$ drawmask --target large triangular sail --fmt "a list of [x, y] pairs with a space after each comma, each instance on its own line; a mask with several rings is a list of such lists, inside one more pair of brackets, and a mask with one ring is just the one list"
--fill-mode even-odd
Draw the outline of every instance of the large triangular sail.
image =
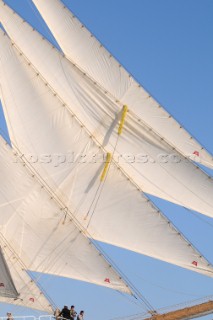
[[0, 157], [1, 165], [0, 178], [1, 182], [0, 207], [6, 213], [0, 215], [0, 219], [1, 233], [6, 240], [17, 254], [28, 270], [62, 276], [93, 283], [131, 294], [130, 289], [109, 263], [104, 259], [102, 255], [83, 234], [83, 230], [79, 229], [74, 220], [70, 216], [67, 208], [61, 207], [54, 193], [50, 193], [49, 189], [38, 180], [36, 174], [27, 169], [27, 163], [17, 162], [18, 153], [14, 151], [0, 139]]
[[131, 111], [154, 131], [186, 157], [195, 154], [194, 159], [211, 168], [213, 167], [213, 159], [211, 155], [176, 121], [144, 90], [112, 56], [95, 38], [85, 27], [64, 5], [61, 0], [32, 0], [44, 19], [61, 48], [70, 61], [76, 64], [85, 72], [89, 75], [108, 92], [123, 104], [129, 105]]
[[[131, 104], [124, 132], [121, 136], [115, 150], [117, 135], [116, 128], [122, 107], [117, 105], [108, 96], [77, 68], [65, 58], [32, 28], [5, 5], [1, 4], [0, 20], [13, 40], [13, 45], [19, 55], [26, 55], [28, 62], [61, 100], [65, 107], [71, 110], [87, 128], [90, 134], [106, 151], [113, 152], [115, 160], [124, 171], [143, 191], [197, 211], [212, 217], [213, 213], [213, 201], [211, 195], [213, 185], [211, 179], [198, 168], [180, 154], [147, 127], [142, 125], [131, 112]], [[22, 139], [16, 129], [20, 125], [17, 117], [11, 117], [10, 110], [5, 110], [8, 121], [9, 132], [13, 141]], [[25, 135], [26, 144], [30, 144], [29, 135]], [[7, 64], [4, 62], [2, 68], [7, 68]], [[25, 111], [22, 112], [24, 122]]]
[[[10, 42], [6, 36], [2, 35], [1, 40], [2, 47], [0, 63], [4, 71], [1, 76], [2, 101], [8, 123], [12, 122], [17, 124], [10, 128], [13, 146], [19, 148], [31, 165], [47, 183], [54, 192], [80, 221], [87, 230], [94, 238], [138, 252], [208, 275], [212, 276], [212, 266], [196, 251], [149, 201], [114, 162], [112, 163], [100, 197], [100, 202], [96, 197], [100, 182], [100, 177], [104, 167], [103, 161], [93, 161], [93, 156], [99, 156], [103, 159], [104, 151], [97, 146], [86, 130], [79, 122], [76, 117], [68, 112], [63, 103], [19, 52]], [[11, 228], [19, 224], [21, 229], [22, 221], [29, 218], [32, 224], [35, 214], [25, 216], [31, 207], [35, 208], [36, 212], [41, 212], [41, 208], [36, 210], [39, 205], [47, 207], [46, 214], [43, 220], [44, 226], [49, 225], [47, 221], [50, 203], [46, 200], [39, 199], [40, 188], [33, 190], [27, 186], [27, 201], [20, 205], [20, 213], [11, 217]], [[47, 272], [52, 272], [50, 263], [40, 268], [40, 262], [31, 256], [28, 264], [33, 261], [32, 269]], [[66, 228], [66, 224], [73, 224], [67, 219], [64, 227], [57, 218], [52, 222], [60, 224], [60, 228]], [[97, 204], [95, 213], [91, 207], [92, 202]], [[15, 197], [18, 203], [22, 197]], [[67, 233], [59, 232], [57, 236]], [[6, 207], [9, 212], [10, 216], [10, 207]], [[38, 232], [36, 227], [33, 234]], [[37, 235], [38, 239], [43, 238]], [[10, 199], [12, 204], [14, 199]], [[39, 218], [35, 223], [39, 223]]]

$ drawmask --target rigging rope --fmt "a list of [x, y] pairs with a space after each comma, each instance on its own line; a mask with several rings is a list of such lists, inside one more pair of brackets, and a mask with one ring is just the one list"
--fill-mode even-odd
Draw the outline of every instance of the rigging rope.
[[[46, 29], [46, 35], [44, 36], [48, 35], [48, 36], [51, 40], [52, 41], [48, 41], [52, 44], [60, 51], [61, 51], [61, 49], [51, 32], [46, 23], [41, 16], [39, 12], [31, 0], [28, 0], [29, 5], [32, 9], [33, 12], [40, 22], [40, 25], [41, 23], [43, 29]], [[39, 31], [40, 32], [43, 30]], [[43, 35], [43, 32], [42, 33]]]
[[150, 281], [138, 275], [137, 275], [134, 273], [135, 276], [144, 281], [147, 282], [147, 283], [152, 285], [163, 290], [172, 292], [177, 294], [186, 296], [190, 296], [198, 298], [202, 298], [200, 296], [193, 294], [189, 293], [185, 293], [181, 291], [174, 290], [170, 288], [167, 287], [167, 288], [160, 285], [156, 283]]
[[[91, 222], [91, 221], [96, 209], [102, 193], [106, 180], [108, 176], [112, 161], [112, 160], [114, 157], [119, 140], [120, 137], [123, 129], [126, 116], [128, 111], [128, 108], [125, 104], [123, 107], [119, 125], [117, 133], [116, 143], [115, 144], [112, 154], [111, 153], [107, 153], [106, 161], [102, 174], [100, 178], [100, 182], [96, 192], [93, 200], [85, 218], [87, 219], [87, 217], [88, 217], [93, 204], [94, 202], [95, 204], [93, 210], [90, 216], [90, 218], [88, 222], [87, 227], [88, 228]], [[100, 192], [98, 195], [99, 190], [100, 188]]]
[[184, 209], [196, 218], [206, 224], [212, 228], [213, 228], [213, 224], [210, 222], [206, 220], [205, 219], [203, 215], [201, 215], [195, 214], [197, 213], [192, 210], [188, 208], [184, 207], [183, 207]]

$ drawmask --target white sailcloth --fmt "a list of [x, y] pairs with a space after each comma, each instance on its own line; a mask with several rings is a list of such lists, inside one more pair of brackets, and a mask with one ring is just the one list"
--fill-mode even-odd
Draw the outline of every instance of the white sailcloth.
[[[53, 89], [63, 102], [67, 108], [72, 110], [86, 127], [92, 136], [109, 152], [113, 152], [117, 137], [116, 128], [122, 107], [118, 105], [78, 69], [65, 58], [33, 29], [9, 8], [1, 3], [0, 19], [6, 30], [14, 42], [14, 46], [18, 47], [16, 54], [25, 54], [29, 62], [36, 71]], [[213, 216], [212, 183], [211, 179], [179, 153], [146, 126], [142, 125], [130, 110], [125, 125], [125, 129], [119, 140], [114, 157], [125, 172], [143, 191], [197, 211], [212, 217]], [[20, 126], [18, 118], [5, 110], [8, 115], [8, 126], [12, 140], [23, 138], [12, 130]], [[24, 144], [30, 144], [29, 135], [26, 135]], [[26, 114], [24, 110], [22, 113], [23, 121]], [[7, 68], [5, 61], [2, 68]], [[154, 116], [153, 119], [164, 118]], [[58, 134], [63, 135], [62, 129]], [[60, 119], [66, 123], [67, 119]], [[138, 94], [134, 98], [138, 100]], [[194, 139], [189, 139], [193, 143]], [[17, 82], [19, 76], [17, 73]]]
[[[17, 256], [10, 247], [4, 239], [1, 233], [0, 237], [1, 253], [3, 254], [9, 270], [16, 289], [18, 293], [18, 296], [14, 298], [12, 297], [5, 297], [0, 294], [0, 302], [6, 302], [4, 303], [14, 304], [18, 306], [22, 306], [43, 311], [47, 312], [51, 314], [53, 310], [52, 306], [36, 283], [32, 280], [24, 269], [22, 264]], [[1, 288], [7, 286], [6, 279], [5, 277], [1, 279]], [[2, 275], [1, 271], [0, 273], [1, 277]]]
[[187, 157], [194, 154], [199, 156], [194, 159], [211, 168], [213, 167], [213, 158], [202, 146], [185, 131], [180, 124], [176, 121], [140, 86], [100, 43], [64, 5], [60, 0], [33, 0], [34, 3], [52, 32], [55, 38], [65, 54], [68, 58], [79, 66], [104, 88], [123, 104], [127, 104], [132, 112], [136, 114], [138, 118], [142, 118], [144, 122], [173, 146]]
[[[93, 283], [124, 292], [131, 293], [131, 291], [121, 278], [105, 260], [100, 253], [83, 234], [69, 217], [66, 210], [63, 210], [37, 180], [36, 176], [29, 173], [23, 163], [16, 162], [17, 156], [12, 153], [12, 149], [1, 140], [0, 153], [1, 172], [0, 170], [1, 182], [0, 203], [1, 213], [0, 218], [1, 232], [6, 240], [24, 263], [26, 269], [34, 271], [67, 277]], [[2, 214], [6, 211], [6, 215]]]
[[[3, 106], [14, 146], [18, 147], [34, 168], [63, 202], [88, 230], [95, 239], [103, 241], [145, 254], [207, 275], [212, 275], [212, 267], [172, 226], [151, 204], [116, 164], [112, 163], [101, 193], [99, 192], [100, 178], [104, 166], [103, 161], [104, 153], [87, 134], [86, 129], [79, 124], [75, 117], [72, 117], [57, 97], [19, 53], [10, 43], [6, 36], [1, 36], [0, 64], [2, 72], [0, 78]], [[39, 199], [38, 190], [29, 193], [29, 207], [34, 212], [34, 203]], [[14, 216], [14, 225], [18, 224], [18, 216]], [[25, 207], [21, 211], [22, 215], [29, 210]], [[73, 151], [75, 158], [69, 158]], [[44, 220], [48, 217], [48, 211], [45, 210], [46, 214]], [[101, 162], [97, 161], [99, 155]], [[40, 208], [37, 212], [41, 212]]]

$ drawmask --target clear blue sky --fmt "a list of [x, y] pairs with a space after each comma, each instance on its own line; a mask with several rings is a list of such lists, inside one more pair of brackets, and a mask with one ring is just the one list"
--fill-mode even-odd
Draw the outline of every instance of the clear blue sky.
[[[143, 86], [212, 153], [213, 153], [213, 33], [213, 0], [88, 0], [65, 0], [63, 1]], [[148, 300], [157, 308], [167, 306], [213, 294], [213, 280], [204, 276], [146, 257], [107, 245], [103, 245], [104, 249], [127, 276]], [[75, 304], [78, 311], [83, 308], [86, 312], [85, 320], [108, 320], [116, 317], [141, 313], [142, 309], [117, 292], [81, 282], [44, 276], [39, 280], [59, 306]], [[158, 199], [152, 199], [198, 249], [213, 263], [213, 220]], [[4, 0], [49, 39], [52, 39], [42, 20], [36, 12], [30, 0]], [[9, 307], [1, 306], [1, 314], [7, 311]], [[25, 312], [10, 308], [14, 313]], [[1, 127], [5, 126], [1, 115]], [[204, 319], [212, 319], [211, 315]]]

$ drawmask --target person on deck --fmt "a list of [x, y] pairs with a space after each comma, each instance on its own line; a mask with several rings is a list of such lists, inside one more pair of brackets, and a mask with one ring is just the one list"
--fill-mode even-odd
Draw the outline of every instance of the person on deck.
[[70, 319], [69, 320], [71, 319], [70, 314], [70, 309], [69, 311], [68, 306], [64, 306], [64, 307], [60, 313], [59, 316], [61, 316], [66, 319]]
[[70, 314], [71, 320], [75, 320], [75, 318], [77, 314], [77, 312], [75, 310], [75, 306], [72, 305], [70, 310]]
[[7, 320], [13, 320], [12, 314], [8, 312], [7, 315]]
[[54, 312], [54, 316], [56, 320], [60, 320], [61, 318], [60, 314], [61, 312], [59, 308], [57, 308]]
[[84, 310], [80, 311], [79, 315], [77, 316], [77, 320], [83, 320], [84, 315], [84, 311], [82, 311]]

